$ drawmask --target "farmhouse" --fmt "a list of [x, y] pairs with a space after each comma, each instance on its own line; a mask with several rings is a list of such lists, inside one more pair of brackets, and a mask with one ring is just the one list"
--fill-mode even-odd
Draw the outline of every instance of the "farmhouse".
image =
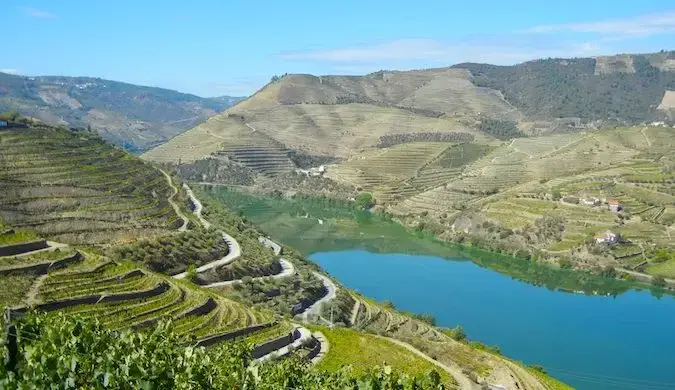
[[607, 198], [607, 203], [609, 207], [609, 210], [613, 212], [617, 212], [621, 210], [623, 208], [622, 207], [619, 201], [615, 198]]
[[613, 244], [618, 242], [620, 237], [616, 234], [608, 230], [609, 231], [607, 231], [603, 233], [599, 233], [594, 236], [594, 240], [595, 240], [597, 244]]
[[600, 200], [598, 198], [592, 197], [586, 197], [581, 200], [581, 203], [588, 206], [596, 206], [600, 204]]
[[309, 168], [308, 170], [300, 169], [296, 169], [296, 173], [299, 174], [303, 174], [307, 176], [317, 177], [318, 176], [323, 176], [323, 175], [326, 171], [325, 167], [326, 166], [322, 165], [318, 167], [319, 168], [315, 167]]

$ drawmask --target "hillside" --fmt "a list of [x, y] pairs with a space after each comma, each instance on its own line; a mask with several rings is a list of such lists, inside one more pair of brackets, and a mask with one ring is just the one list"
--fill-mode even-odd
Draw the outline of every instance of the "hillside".
[[62, 124], [67, 126], [85, 128], [89, 126], [108, 140], [122, 146], [131, 151], [142, 151], [161, 143], [231, 106], [242, 99], [234, 97], [203, 98], [166, 89], [140, 86], [97, 78], [48, 76], [29, 77], [0, 73], [0, 111], [17, 110], [20, 114], [37, 118], [51, 124]]
[[[633, 124], [673, 119], [671, 91], [675, 90], [674, 52], [662, 53], [588, 58], [538, 60], [512, 66], [498, 66], [483, 64], [460, 64], [447, 68], [406, 71], [382, 71], [362, 76], [320, 76], [293, 74], [276, 77], [254, 95], [185, 133], [145, 154], [145, 159], [166, 163], [192, 163], [212, 156], [226, 162], [233, 150], [264, 157], [267, 148], [255, 149], [256, 142], [277, 144], [270, 151], [275, 174], [293, 171], [282, 155], [287, 152], [304, 155], [318, 162], [349, 158], [381, 146], [383, 138], [394, 137], [404, 140], [420, 139], [422, 132], [426, 141], [442, 140], [449, 133], [461, 133], [463, 138], [490, 145], [497, 139], [597, 128], [609, 124]], [[255, 169], [257, 161], [234, 158], [234, 166]], [[252, 134], [239, 141], [239, 137], [245, 126]], [[192, 146], [208, 143], [204, 139], [212, 139], [205, 148]]]
[[[39, 375], [25, 370], [36, 359], [51, 359], [53, 354], [80, 362], [97, 360], [116, 367], [128, 350], [139, 370], [121, 372], [113, 378], [117, 387], [146, 380], [156, 383], [179, 383], [183, 380], [232, 380], [226, 362], [257, 366], [262, 380], [273, 380], [275, 370], [288, 370], [314, 381], [342, 380], [355, 385], [354, 375], [365, 378], [383, 361], [395, 369], [394, 380], [410, 381], [414, 375], [418, 383], [444, 383], [447, 388], [474, 389], [482, 383], [502, 383], [510, 389], [546, 389], [550, 387], [522, 366], [456, 339], [422, 321], [391, 309], [384, 310], [331, 280], [320, 269], [292, 249], [267, 240], [259, 229], [200, 190], [180, 183], [168, 172], [162, 171], [101, 140], [95, 133], [62, 129], [31, 123], [26, 127], [21, 122], [0, 130], [0, 191], [4, 191], [0, 213], [0, 281], [6, 287], [0, 295], [0, 307], [8, 308], [9, 332], [0, 334], [8, 343], [8, 365], [0, 367], [0, 384], [32, 383], [37, 387], [65, 372], [79, 385], [105, 380], [102, 374], [89, 372], [86, 364], [68, 365], [67, 372], [45, 364]], [[192, 378], [186, 362], [178, 363], [175, 353], [203, 357], [208, 362], [209, 374]], [[315, 326], [327, 323], [326, 310], [334, 311], [336, 326], [353, 328], [346, 332]], [[143, 338], [145, 351], [158, 349], [157, 359], [141, 359], [135, 349]], [[61, 345], [60, 332], [96, 335], [69, 340], [79, 346]], [[163, 360], [162, 367], [186, 374], [156, 377], [149, 373]], [[340, 368], [345, 361], [353, 361], [360, 370], [353, 374]], [[406, 322], [406, 326], [391, 332], [387, 321]], [[385, 375], [372, 378], [379, 382], [391, 374], [384, 368]], [[43, 314], [37, 318], [27, 313], [33, 309]], [[246, 342], [242, 350], [231, 340]], [[119, 354], [101, 353], [115, 347]], [[437, 362], [424, 353], [438, 355]], [[299, 360], [281, 360], [290, 355]], [[439, 374], [427, 375], [432, 368]]]
[[657, 110], [666, 92], [675, 89], [675, 51], [643, 55], [620, 55], [594, 58], [550, 59], [532, 61], [512, 66], [498, 66], [482, 64], [458, 64], [454, 68], [468, 70], [474, 76], [473, 81], [475, 85], [500, 91], [507, 100], [527, 116], [535, 120], [549, 120], [553, 118], [580, 118], [582, 122], [612, 120], [629, 124], [635, 124], [663, 119], [663, 113]]

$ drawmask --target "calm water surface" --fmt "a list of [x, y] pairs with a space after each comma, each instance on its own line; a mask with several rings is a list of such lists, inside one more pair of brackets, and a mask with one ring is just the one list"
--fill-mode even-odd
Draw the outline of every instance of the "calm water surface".
[[377, 300], [388, 300], [404, 311], [433, 314], [439, 326], [461, 325], [471, 339], [498, 346], [504, 354], [527, 363], [541, 364], [552, 375], [579, 389], [675, 389], [675, 298], [669, 296], [658, 298], [645, 291], [633, 291], [614, 297], [571, 294], [530, 285], [481, 267], [467, 260], [399, 254], [378, 254], [361, 251], [315, 253], [309, 257], [347, 286]]

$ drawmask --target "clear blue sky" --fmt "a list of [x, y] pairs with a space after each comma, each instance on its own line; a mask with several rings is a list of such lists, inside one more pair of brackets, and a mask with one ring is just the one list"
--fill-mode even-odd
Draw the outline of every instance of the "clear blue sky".
[[4, 52], [0, 57], [0, 70], [29, 75], [94, 76], [140, 84], [166, 87], [205, 96], [228, 94], [243, 95], [251, 93], [264, 84], [272, 75], [285, 73], [342, 74], [361, 74], [382, 69], [403, 69], [444, 66], [466, 61], [510, 64], [540, 57], [565, 57], [675, 49], [675, 1], [569, 0], [466, 1], [462, 0], [406, 1], [347, 0], [335, 1], [120, 0], [1, 0], [0, 5], [0, 31]]

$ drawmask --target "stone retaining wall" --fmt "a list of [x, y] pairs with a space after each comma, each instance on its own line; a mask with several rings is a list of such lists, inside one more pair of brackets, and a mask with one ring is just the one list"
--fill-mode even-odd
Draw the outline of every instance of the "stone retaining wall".
[[217, 308], [217, 303], [213, 298], [209, 298], [206, 302], [198, 307], [193, 309], [190, 311], [182, 315], [181, 317], [185, 317], [195, 315], [204, 315], [209, 313], [215, 309]]
[[255, 346], [251, 354], [252, 359], [257, 359], [279, 349], [280, 349], [290, 344], [294, 341], [294, 334], [291, 332], [289, 333], [277, 338]]
[[35, 241], [16, 244], [0, 246], [0, 257], [9, 256], [13, 256], [25, 253], [39, 250], [48, 248], [47, 240], [37, 240]]
[[247, 335], [272, 326], [277, 323], [271, 322], [270, 323], [260, 324], [245, 328], [239, 329], [200, 340], [197, 342], [197, 346], [202, 346], [206, 347], [211, 346], [224, 341], [232, 340], [239, 337]]
[[47, 263], [43, 263], [14, 267], [0, 270], [0, 276], [12, 274], [30, 274], [38, 276], [47, 274], [50, 271], [68, 266], [68, 265], [82, 261], [84, 257], [80, 252], [77, 252], [72, 255], [68, 256], [56, 261]]
[[40, 304], [33, 307], [24, 307], [13, 309], [8, 309], [8, 318], [10, 322], [21, 317], [30, 310], [41, 311], [46, 312], [63, 309], [74, 306], [102, 303], [115, 303], [129, 300], [149, 298], [163, 293], [169, 290], [170, 286], [167, 282], [162, 282], [155, 287], [149, 290], [135, 292], [115, 294], [106, 296], [99, 294], [51, 302]]

